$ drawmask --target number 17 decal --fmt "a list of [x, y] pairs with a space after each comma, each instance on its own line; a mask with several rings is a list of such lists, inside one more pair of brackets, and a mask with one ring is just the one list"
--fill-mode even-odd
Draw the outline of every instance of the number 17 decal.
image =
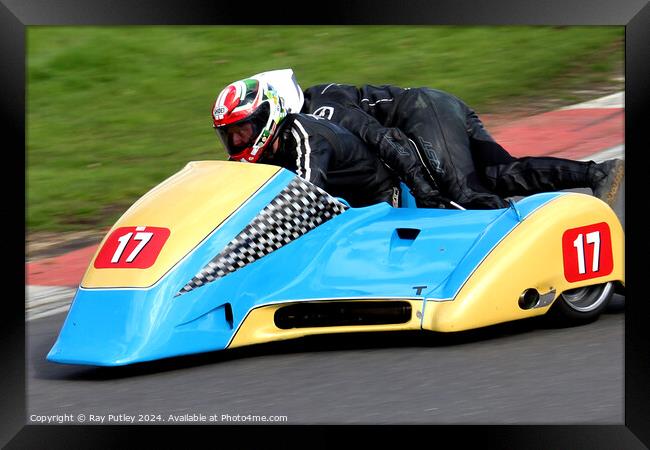
[[606, 222], [600, 223], [572, 229], [565, 231], [562, 239], [564, 271], [566, 281], [573, 282], [605, 276], [611, 273], [613, 269], [613, 262], [610, 229]]
[[108, 238], [98, 254], [94, 264], [94, 268], [147, 268], [152, 266], [157, 258], [163, 246], [170, 234], [170, 230], [166, 228], [138, 226], [140, 227], [122, 227], [114, 230]]

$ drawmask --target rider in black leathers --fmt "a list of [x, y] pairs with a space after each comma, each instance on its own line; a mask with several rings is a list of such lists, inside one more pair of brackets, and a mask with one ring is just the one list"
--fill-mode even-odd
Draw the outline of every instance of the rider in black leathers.
[[487, 133], [477, 114], [461, 100], [450, 94], [436, 89], [365, 85], [360, 87], [333, 83], [314, 86], [304, 90], [304, 104], [301, 111], [330, 119], [356, 134], [378, 152], [379, 157], [399, 174], [410, 188], [420, 206], [437, 207], [449, 207], [450, 200], [466, 208], [482, 209], [506, 207], [505, 197], [574, 188], [588, 187], [594, 189], [594, 194], [602, 198], [611, 193], [615, 182], [619, 183], [623, 168], [621, 160], [613, 160], [600, 164], [549, 157], [532, 157], [514, 158]]
[[343, 198], [353, 207], [362, 207], [385, 201], [394, 206], [399, 206], [399, 179], [358, 136], [333, 122], [317, 116], [299, 113], [302, 101], [291, 105], [264, 77], [256, 76], [232, 82], [220, 92], [212, 107], [213, 127], [231, 160], [252, 163], [261, 162], [284, 167], [332, 195]]
[[345, 199], [351, 206], [358, 207], [367, 206], [385, 201], [394, 206], [399, 206], [399, 181], [395, 173], [388, 169], [363, 141], [349, 131], [332, 122], [319, 117], [305, 114], [288, 114], [282, 121], [273, 141], [272, 148], [265, 152], [259, 162], [281, 166], [297, 174], [304, 179], [327, 191], [331, 195]]

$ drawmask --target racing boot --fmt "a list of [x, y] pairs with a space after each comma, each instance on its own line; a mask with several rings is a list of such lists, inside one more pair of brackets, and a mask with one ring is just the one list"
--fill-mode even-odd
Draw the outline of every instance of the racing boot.
[[594, 196], [598, 197], [609, 205], [612, 206], [616, 199], [618, 191], [624, 180], [624, 160], [620, 159], [612, 159], [599, 164], [595, 164], [591, 169], [589, 175]]

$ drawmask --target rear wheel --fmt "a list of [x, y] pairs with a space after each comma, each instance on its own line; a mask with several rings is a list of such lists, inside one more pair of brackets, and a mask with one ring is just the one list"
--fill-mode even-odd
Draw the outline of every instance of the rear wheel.
[[549, 319], [556, 323], [564, 325], [578, 325], [588, 323], [597, 319], [606, 307], [614, 292], [614, 286], [612, 282], [606, 283], [567, 290], [561, 294], [555, 301], [548, 314]]

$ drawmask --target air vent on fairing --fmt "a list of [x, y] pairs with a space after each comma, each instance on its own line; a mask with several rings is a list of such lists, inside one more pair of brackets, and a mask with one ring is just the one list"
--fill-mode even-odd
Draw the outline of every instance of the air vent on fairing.
[[276, 326], [281, 329], [344, 326], [360, 326], [407, 323], [411, 318], [412, 310], [410, 303], [403, 301], [348, 301], [318, 302], [294, 304], [279, 308], [274, 315], [274, 321]]

